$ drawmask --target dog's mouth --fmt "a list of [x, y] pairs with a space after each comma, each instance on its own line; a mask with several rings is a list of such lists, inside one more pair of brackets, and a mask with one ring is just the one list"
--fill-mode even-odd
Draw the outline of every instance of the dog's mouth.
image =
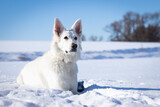
[[73, 52], [77, 52], [77, 49], [72, 49], [69, 51], [65, 51], [66, 54]]
[[78, 49], [73, 49], [75, 48], [71, 49], [71, 52], [76, 52], [77, 50]]

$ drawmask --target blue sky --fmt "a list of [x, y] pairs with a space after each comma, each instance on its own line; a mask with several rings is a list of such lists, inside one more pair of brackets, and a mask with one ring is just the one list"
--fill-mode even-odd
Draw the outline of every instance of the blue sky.
[[83, 29], [83, 33], [88, 39], [90, 35], [103, 36], [105, 40], [108, 40], [109, 34], [107, 33], [103, 30], [106, 25], [108, 25], [114, 21], [122, 19], [123, 15], [127, 12], [130, 11], [137, 12], [141, 14], [148, 12], [155, 12], [160, 11], [160, 0], [0, 0], [0, 40], [12, 40], [35, 41], [49, 41], [52, 39], [53, 35], [53, 29], [54, 19], [55, 17], [59, 18], [65, 27], [69, 29], [74, 22], [81, 17], [82, 21]]

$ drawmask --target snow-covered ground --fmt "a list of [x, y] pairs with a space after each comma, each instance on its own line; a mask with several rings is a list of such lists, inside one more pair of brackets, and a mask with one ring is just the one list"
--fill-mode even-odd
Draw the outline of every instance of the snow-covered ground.
[[18, 86], [15, 81], [16, 78], [20, 71], [23, 67], [29, 61], [34, 59], [38, 56], [40, 56], [50, 48], [50, 42], [16, 42], [8, 41], [2, 42], [1, 40], [0, 45], [0, 107], [9, 107], [7, 106], [16, 107], [44, 107], [67, 106], [86, 107], [90, 106], [94, 107], [113, 107], [117, 106], [124, 107], [144, 107], [160, 106], [160, 43], [142, 43], [114, 42], [83, 42], [83, 48], [82, 57], [78, 64], [79, 71], [78, 75], [79, 81], [84, 81], [85, 90], [78, 95], [74, 95], [69, 91], [54, 90], [42, 89], [34, 89], [30, 87], [22, 86]]

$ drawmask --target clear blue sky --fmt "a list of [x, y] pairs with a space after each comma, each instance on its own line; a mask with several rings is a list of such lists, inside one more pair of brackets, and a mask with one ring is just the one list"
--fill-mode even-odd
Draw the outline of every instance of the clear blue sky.
[[121, 19], [126, 12], [130, 11], [137, 12], [141, 14], [148, 12], [155, 12], [160, 11], [160, 0], [41, 0], [0, 0], [0, 40], [10, 40], [37, 41], [48, 41], [52, 39], [52, 35], [54, 20], [55, 17], [59, 18], [63, 24], [66, 28], [70, 28], [73, 23], [79, 18], [83, 19], [82, 20], [83, 28], [83, 33], [87, 38], [92, 35], [103, 36], [106, 41], [109, 36], [103, 29], [104, 27], [114, 21], [119, 20]]

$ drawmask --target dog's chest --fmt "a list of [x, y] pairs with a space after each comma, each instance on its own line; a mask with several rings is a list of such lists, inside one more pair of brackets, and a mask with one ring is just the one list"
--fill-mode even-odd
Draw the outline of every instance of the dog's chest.
[[70, 63], [66, 63], [63, 61], [56, 61], [58, 62], [53, 62], [50, 67], [52, 70], [53, 71], [57, 73], [65, 73], [63, 74], [67, 73], [71, 73], [75, 72], [76, 68], [76, 63], [72, 63], [68, 62]]

